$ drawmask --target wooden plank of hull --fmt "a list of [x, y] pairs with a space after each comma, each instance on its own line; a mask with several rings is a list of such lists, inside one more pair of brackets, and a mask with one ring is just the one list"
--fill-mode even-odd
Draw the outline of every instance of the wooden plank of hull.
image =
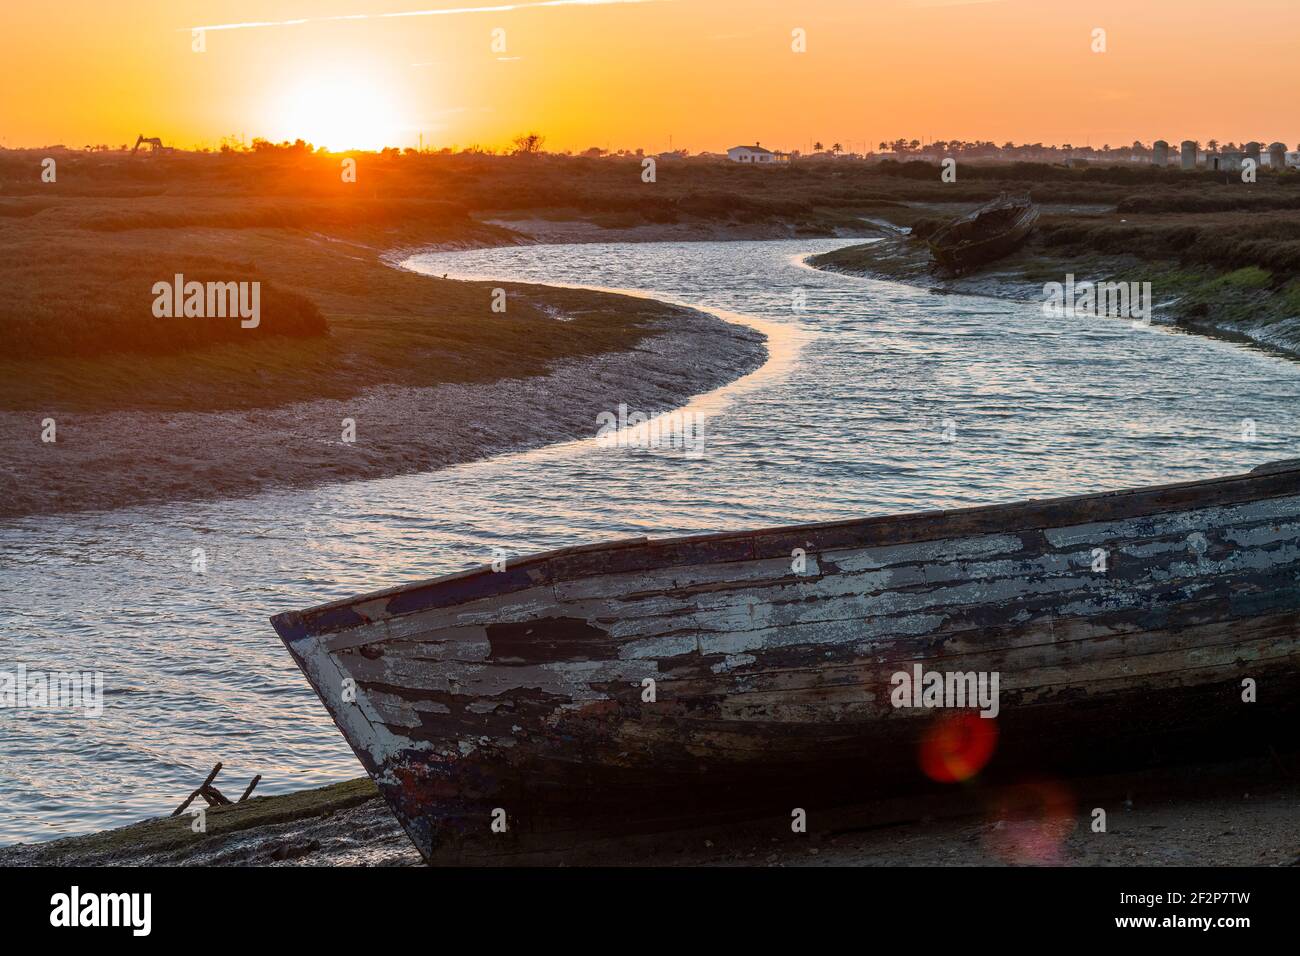
[[[597, 748], [574, 742], [565, 752], [565, 760], [534, 752], [525, 762], [509, 755], [478, 752], [462, 761], [438, 765], [421, 756], [408, 765], [398, 761], [398, 785], [385, 791], [430, 861], [455, 863], [486, 853], [544, 848], [561, 852], [578, 838], [715, 825], [764, 815], [787, 819], [793, 807], [804, 807], [814, 818], [823, 809], [900, 794], [926, 795], [943, 787], [918, 772], [917, 753], [933, 719], [886, 724], [871, 720], [844, 729], [840, 738], [805, 738], [800, 747], [766, 760], [718, 763], [702, 757], [690, 764], [629, 762], [609, 759]], [[1257, 713], [1245, 708], [1232, 684], [1137, 690], [1096, 700], [1058, 701], [1011, 710], [998, 721], [998, 750], [979, 778], [985, 787], [1020, 780], [1027, 769], [1037, 778], [1130, 768], [1148, 768], [1227, 751], [1239, 757], [1283, 745], [1290, 731], [1278, 718], [1295, 719], [1300, 687], [1294, 667], [1261, 673], [1262, 680], [1288, 705]], [[488, 822], [495, 807], [507, 810], [511, 829], [506, 835], [489, 834]]]
[[[923, 709], [895, 709], [890, 702], [891, 675], [912, 669], [906, 665], [867, 665], [849, 671], [850, 681], [832, 685], [818, 684], [812, 671], [790, 672], [784, 686], [749, 692], [712, 688], [702, 693], [664, 685], [664, 701], [645, 707], [621, 694], [616, 711], [620, 720], [610, 723], [605, 717], [613, 708], [586, 708], [556, 717], [544, 702], [521, 700], [511, 706], [474, 709], [475, 700], [453, 700], [432, 710], [435, 715], [455, 714], [459, 734], [517, 744], [524, 734], [528, 717], [555, 717], [553, 723], [534, 723], [528, 730], [565, 726], [567, 737], [591, 736], [573, 731], [591, 713], [609, 750], [629, 753], [648, 744], [674, 744], [695, 733], [756, 734], [766, 726], [780, 726], [782, 734], [798, 737], [800, 724], [815, 732], [839, 733], [838, 726], [862, 720], [909, 721], [927, 716]], [[1135, 634], [1133, 643], [1159, 645], [1159, 650], [1127, 655], [1118, 665], [1113, 658], [1076, 662], [1048, 653], [1013, 670], [1000, 670], [999, 709], [1020, 708], [1041, 701], [1097, 696], [1143, 686], [1175, 687], [1206, 682], [1230, 682], [1233, 675], [1253, 676], [1297, 655], [1296, 616], [1290, 613], [1251, 621], [1247, 636], [1228, 643], [1204, 643], [1211, 628], [1202, 627], [1199, 635], [1183, 640], [1178, 634], [1152, 633]], [[367, 683], [363, 686], [381, 719], [393, 730], [405, 728], [412, 739], [452, 743], [439, 716], [425, 721], [425, 701], [388, 693]], [[737, 751], [733, 745], [718, 750], [717, 759], [762, 759], [773, 752], [764, 741]], [[996, 671], [1005, 662], [994, 657], [965, 664], [963, 672], [975, 671], [974, 663]]]
[[[1222, 745], [1296, 707], [1300, 589], [1300, 468], [1282, 467], [1234, 478], [1015, 505], [654, 542], [617, 542], [524, 559], [505, 573], [473, 572], [277, 617], [275, 627], [427, 859], [465, 853], [465, 835], [487, 835], [491, 810], [506, 808], [515, 833], [535, 838], [579, 820], [589, 829], [722, 818], [772, 808], [792, 775], [807, 804], [923, 786], [916, 750], [935, 722], [934, 712], [891, 705], [891, 675], [918, 663], [930, 670], [999, 673], [998, 749], [988, 772], [1093, 760], [1103, 738], [1115, 756]], [[835, 784], [837, 771], [869, 752], [871, 779]], [[1259, 703], [1242, 703], [1240, 683], [1249, 676], [1259, 686]], [[655, 680], [656, 701], [642, 703], [642, 681]], [[803, 547], [807, 565], [795, 572], [790, 552]], [[1091, 569], [1096, 548], [1108, 556], [1105, 572]]]
[[[954, 558], [965, 557], [983, 543], [989, 562], [975, 562], [934, 557], [943, 542], [926, 542], [922, 554], [917, 546], [869, 551], [835, 551], [819, 556], [827, 566], [815, 573], [793, 574], [786, 559], [784, 579], [768, 578], [756, 584], [746, 576], [744, 565], [719, 565], [714, 570], [736, 568], [733, 582], [714, 581], [705, 594], [660, 580], [657, 590], [627, 593], [629, 575], [607, 575], [592, 579], [592, 588], [614, 578], [605, 592], [609, 605], [573, 601], [570, 613], [586, 618], [613, 620], [610, 636], [679, 632], [682, 613], [707, 611], [713, 619], [728, 606], [741, 608], [751, 616], [759, 595], [772, 596], [775, 604], [782, 590], [790, 592], [786, 603], [807, 603], [810, 598], [855, 595], [868, 598], [887, 592], [914, 594], [924, 585], [958, 581], [972, 585], [1001, 578], [1031, 578], [1038, 584], [1052, 577], [1067, 580], [1092, 563], [1091, 548], [1103, 546], [1112, 556], [1111, 580], [1142, 571], [1153, 556], [1136, 554], [1135, 543], [1148, 551], [1157, 548], [1193, 555], [1186, 536], [1213, 530], [1215, 521], [1242, 520], [1240, 512], [1206, 511], [1200, 521], [1169, 535], [1164, 526], [1140, 537], [1089, 535], [1082, 548], [1053, 552], [1041, 534], [1037, 540], [997, 536], [966, 541], [967, 551], [956, 551]], [[467, 603], [464, 609], [382, 621], [354, 628], [331, 639], [330, 650], [401, 637], [406, 633], [425, 635], [424, 642], [445, 641], [451, 659], [466, 660], [464, 641], [488, 651], [486, 632], [457, 630], [457, 626], [538, 619], [556, 599], [566, 600], [558, 583], [549, 602], [545, 588], [519, 592], [515, 603], [500, 599]], [[1282, 544], [1294, 537], [1295, 521], [1279, 526], [1277, 515], [1296, 511], [1296, 498], [1262, 503], [1255, 517], [1271, 540], [1232, 538], [1248, 531], [1234, 527], [1223, 530], [1224, 542], [1208, 539], [1201, 543], [1200, 559], [1208, 560], [1237, 555], [1242, 544]], [[656, 629], [638, 622], [658, 612], [677, 624]], [[928, 599], [931, 605], [957, 601], [955, 594]], [[869, 607], [872, 617], [882, 617], [883, 607]], [[589, 598], [591, 587], [573, 596]], [[733, 621], [725, 629], [736, 632]], [[652, 648], [647, 656], [659, 656]]]
[[1252, 475], [1058, 499], [772, 529], [650, 541], [640, 539], [571, 548], [512, 562], [508, 571], [496, 575], [484, 568], [382, 591], [359, 598], [333, 602], [302, 612], [289, 612], [275, 616], [277, 630], [285, 640], [326, 633], [431, 608], [447, 607], [494, 595], [501, 599], [519, 590], [587, 576], [708, 562], [719, 550], [717, 542], [732, 542], [732, 550], [759, 558], [786, 557], [796, 547], [811, 553], [838, 548], [867, 548], [951, 538], [983, 533], [1031, 530], [1104, 520], [1121, 520], [1297, 494], [1297, 464], [1285, 468]]

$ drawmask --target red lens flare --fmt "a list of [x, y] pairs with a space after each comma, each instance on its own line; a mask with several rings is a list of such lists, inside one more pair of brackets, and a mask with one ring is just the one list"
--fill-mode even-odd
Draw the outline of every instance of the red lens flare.
[[1050, 780], [1036, 780], [1021, 783], [1000, 792], [996, 802], [990, 809], [991, 827], [985, 834], [985, 844], [999, 858], [1012, 864], [1055, 864], [1061, 862], [1065, 841], [1077, 825], [1076, 802], [1072, 793], [1063, 783]]
[[996, 748], [998, 732], [996, 719], [980, 717], [976, 711], [956, 711], [939, 714], [927, 729], [920, 743], [919, 761], [922, 772], [933, 781], [949, 783], [968, 780], [980, 771], [990, 760]]

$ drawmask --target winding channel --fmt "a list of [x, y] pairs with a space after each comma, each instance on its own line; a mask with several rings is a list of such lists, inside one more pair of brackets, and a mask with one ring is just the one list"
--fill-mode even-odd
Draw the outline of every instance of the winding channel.
[[[804, 256], [849, 244], [849, 239], [515, 247], [417, 255], [407, 266], [430, 274], [627, 290], [707, 309], [766, 331], [771, 358], [763, 368], [676, 411], [703, 419], [703, 451], [581, 440], [422, 474], [236, 499], [19, 519], [0, 527], [0, 658], [37, 668], [104, 670], [105, 714], [0, 712], [0, 845], [96, 830], [167, 812], [220, 758], [228, 791], [261, 772], [260, 794], [282, 792], [357, 776], [361, 769], [266, 622], [272, 613], [484, 563], [497, 549], [516, 554], [617, 537], [717, 531], [1068, 494], [1240, 472], [1262, 462], [1300, 455], [1300, 363], [1240, 345], [1102, 318], [1048, 319], [1032, 304], [933, 294], [914, 287], [820, 272], [802, 265]], [[191, 550], [207, 550], [209, 573], [190, 574]]]

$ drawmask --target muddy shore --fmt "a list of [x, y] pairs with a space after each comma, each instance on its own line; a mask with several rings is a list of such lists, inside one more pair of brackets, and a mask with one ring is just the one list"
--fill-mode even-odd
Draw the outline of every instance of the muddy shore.
[[[628, 297], [602, 296], [598, 301], [625, 313], [636, 312], [648, 331], [634, 350], [559, 360], [544, 375], [479, 383], [449, 383], [431, 387], [379, 386], [348, 399], [319, 399], [275, 408], [164, 413], [132, 410], [59, 415], [58, 443], [42, 446], [29, 413], [0, 411], [0, 457], [16, 470], [0, 498], [0, 518], [91, 509], [106, 509], [160, 501], [249, 495], [274, 488], [300, 487], [421, 472], [595, 434], [598, 414], [621, 404], [650, 413], [670, 409], [759, 367], [767, 357], [762, 333], [698, 312]], [[343, 419], [355, 422], [355, 441], [343, 441]]]
[[[556, 240], [484, 224], [452, 230], [453, 238], [425, 229], [417, 241], [378, 234], [347, 243], [273, 230], [231, 237], [213, 229], [168, 239], [171, 245], [209, 251], [235, 240], [245, 252], [273, 264], [282, 283], [297, 283], [328, 311], [331, 333], [320, 339], [284, 339], [216, 347], [175, 356], [107, 355], [71, 362], [32, 362], [18, 367], [31, 381], [0, 408], [0, 520], [170, 501], [212, 499], [421, 472], [594, 435], [599, 414], [623, 403], [648, 415], [676, 407], [758, 368], [768, 357], [762, 333], [706, 313], [631, 295], [510, 283], [505, 316], [487, 310], [494, 284], [441, 279], [401, 269], [402, 260], [419, 249], [460, 248]], [[57, 424], [56, 441], [42, 440], [49, 421]], [[131, 236], [127, 249], [146, 243]]]
[[[807, 834], [792, 835], [787, 818], [759, 821], [719, 833], [676, 833], [589, 847], [567, 859], [528, 860], [502, 855], [497, 862], [619, 866], [920, 866], [935, 865], [1188, 866], [1193, 865], [1300, 866], [1300, 784], [1294, 758], [1069, 781], [1033, 781], [1019, 787], [982, 790], [977, 787], [927, 801], [860, 807], [810, 814]], [[368, 779], [362, 779], [207, 811], [205, 833], [195, 833], [193, 816], [165, 817], [118, 829], [43, 843], [0, 848], [1, 866], [98, 866], [419, 866], [422, 860]], [[1094, 829], [1097, 808], [1105, 811], [1105, 832]]]
[[924, 243], [910, 239], [905, 229], [884, 225], [870, 242], [808, 257], [808, 266], [847, 275], [907, 283], [940, 294], [978, 295], [1042, 304], [1045, 283], [1064, 283], [1068, 274], [1076, 281], [1151, 283], [1153, 322], [1176, 326], [1184, 331], [1261, 347], [1294, 358], [1300, 358], [1300, 314], [1291, 313], [1288, 298], [1254, 276], [1255, 270], [1243, 269], [1228, 273], [1183, 268], [1174, 262], [1146, 261], [1131, 255], [1083, 254], [1066, 258], [1032, 238], [1023, 248], [970, 274], [955, 276], [936, 271]]

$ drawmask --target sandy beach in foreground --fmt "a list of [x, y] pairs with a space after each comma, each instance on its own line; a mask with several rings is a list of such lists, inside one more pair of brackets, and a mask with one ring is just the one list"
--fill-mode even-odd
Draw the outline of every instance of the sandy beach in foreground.
[[[810, 816], [808, 834], [791, 835], [787, 818], [758, 821], [721, 833], [674, 833], [589, 847], [567, 859], [519, 859], [506, 854], [495, 860], [502, 865], [537, 863], [612, 866], [909, 866], [942, 865], [1188, 866], [1193, 865], [1300, 866], [1300, 786], [1294, 757], [1283, 759], [1071, 781], [1034, 782], [1018, 788], [968, 788], [932, 800], [859, 807]], [[251, 800], [244, 804], [207, 811], [207, 833], [193, 833], [191, 816], [165, 817], [114, 830], [49, 842], [0, 848], [0, 865], [187, 866], [418, 866], [420, 857], [368, 778], [314, 790]], [[1093, 832], [1096, 808], [1106, 810], [1106, 832]], [[1058, 810], [1040, 813], [1044, 793]]]

